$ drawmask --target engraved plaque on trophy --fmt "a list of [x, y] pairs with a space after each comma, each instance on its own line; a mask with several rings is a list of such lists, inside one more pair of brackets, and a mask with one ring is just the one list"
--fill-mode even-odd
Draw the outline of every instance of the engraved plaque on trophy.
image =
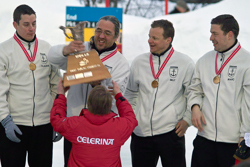
[[[67, 71], [68, 72], [64, 73], [63, 80], [64, 87], [74, 85], [76, 84], [87, 83], [95, 81], [103, 80], [108, 78], [112, 78], [108, 70], [103, 64], [96, 50], [92, 50], [90, 51], [78, 52], [71, 54], [67, 56]], [[84, 24], [87, 22], [79, 22], [75, 27], [71, 28], [69, 28], [71, 32], [73, 37], [68, 37], [68, 36], [65, 31], [66, 27], [60, 26], [60, 27], [64, 32], [65, 36], [71, 39], [75, 40], [79, 40], [84, 42]]]
[[103, 64], [98, 54], [95, 50], [90, 50], [92, 51], [76, 53], [73, 55], [68, 56], [67, 69], [67, 73], [64, 74], [64, 87], [82, 83], [87, 83], [95, 81], [103, 80], [104, 79], [111, 78], [111, 76], [108, 70]]

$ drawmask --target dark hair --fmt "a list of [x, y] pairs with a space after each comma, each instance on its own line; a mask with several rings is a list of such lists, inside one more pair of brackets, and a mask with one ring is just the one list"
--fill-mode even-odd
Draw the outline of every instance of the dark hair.
[[99, 21], [98, 22], [101, 20], [109, 21], [113, 23], [115, 28], [114, 31], [115, 31], [115, 35], [114, 38], [118, 37], [120, 29], [120, 24], [118, 19], [114, 16], [108, 15], [109, 16], [105, 16], [101, 17]]
[[232, 31], [234, 35], [235, 39], [236, 39], [239, 33], [239, 27], [238, 23], [235, 18], [232, 15], [226, 14], [222, 15], [220, 15], [212, 19], [211, 24], [215, 24], [220, 25], [221, 29], [224, 33], [225, 36], [229, 31]]
[[32, 14], [36, 15], [35, 11], [29, 6], [24, 4], [22, 5], [20, 5], [17, 7], [16, 8], [14, 11], [13, 15], [13, 19], [18, 25], [19, 23], [19, 22], [21, 19], [21, 15], [26, 15], [24, 14], [32, 15]]
[[96, 86], [91, 90], [91, 91], [88, 97], [87, 103], [88, 107], [88, 110], [93, 114], [101, 115], [105, 115], [109, 113], [110, 113], [112, 104], [112, 99], [111, 95], [104, 86], [100, 85]]
[[154, 21], [151, 25], [151, 28], [156, 28], [158, 27], [163, 28], [164, 32], [163, 33], [164, 40], [165, 39], [169, 37], [173, 38], [172, 39], [171, 43], [172, 43], [174, 36], [175, 31], [172, 23], [167, 20], [165, 20], [161, 19], [163, 20], [158, 20]]

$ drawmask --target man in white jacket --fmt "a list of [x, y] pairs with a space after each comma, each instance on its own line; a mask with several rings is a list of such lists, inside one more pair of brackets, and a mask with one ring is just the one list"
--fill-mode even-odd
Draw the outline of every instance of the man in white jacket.
[[48, 62], [47, 55], [50, 48], [50, 44], [36, 37], [36, 14], [34, 10], [27, 5], [20, 5], [15, 10], [13, 16], [14, 18], [13, 25], [16, 30], [16, 32], [13, 37], [0, 44], [0, 120], [2, 125], [0, 127], [1, 163], [3, 167], [12, 166], [25, 167], [26, 155], [28, 152], [28, 164], [32, 167], [48, 167], [52, 166], [52, 150], [53, 146], [52, 139], [53, 130], [50, 121], [50, 111], [52, 107], [53, 101], [57, 93], [56, 88], [59, 78], [57, 74], [59, 74], [57, 69]]
[[[83, 108], [87, 108], [87, 98], [89, 93], [95, 85], [103, 85], [107, 87], [112, 85], [112, 79], [119, 85], [122, 95], [125, 92], [127, 84], [129, 73], [129, 65], [127, 61], [123, 55], [117, 50], [116, 41], [119, 35], [120, 24], [117, 18], [113, 16], [103, 16], [98, 22], [95, 30], [95, 34], [92, 38], [92, 42], [88, 42], [74, 41], [67, 45], [60, 45], [54, 46], [50, 49], [48, 57], [49, 61], [53, 64], [66, 71], [67, 65], [67, 55], [74, 52], [95, 49], [98, 53], [104, 65], [106, 66], [110, 73], [112, 78], [104, 80], [100, 82], [89, 83], [85, 84], [72, 85], [69, 90], [67, 97], [67, 116], [78, 116]], [[71, 149], [71, 143], [64, 138], [64, 149], [65, 167], [67, 166], [69, 154]], [[118, 113], [117, 109], [115, 105], [115, 99], [113, 99], [112, 106], [112, 110], [116, 113]]]
[[135, 58], [132, 64], [129, 80], [125, 96], [131, 104], [133, 108], [138, 121], [138, 125], [135, 129], [132, 135], [131, 145], [132, 161], [133, 167], [156, 167], [160, 155], [161, 161], [163, 166], [172, 167], [186, 167], [185, 156], [185, 141], [184, 134], [189, 125], [191, 125], [191, 116], [190, 112], [187, 112], [187, 102], [185, 94], [187, 88], [190, 83], [194, 68], [194, 62], [188, 56], [177, 51], [172, 47], [172, 43], [174, 36], [174, 28], [171, 22], [164, 20], [157, 20], [152, 23], [150, 28], [148, 41], [150, 48], [150, 52], [141, 55]]
[[249, 110], [250, 106], [250, 53], [241, 47], [241, 46], [237, 39], [239, 32], [239, 26], [236, 20], [233, 16], [225, 14], [226, 15], [220, 15], [211, 20], [211, 35], [210, 39], [214, 45], [214, 50], [207, 53], [197, 61], [193, 78], [191, 84], [188, 88], [188, 104], [191, 108], [192, 112], [192, 123], [199, 131], [193, 143], [194, 147], [192, 158], [192, 167], [209, 167], [213, 166], [222, 167], [233, 166], [235, 160], [233, 156], [237, 148], [238, 143], [243, 139], [245, 133], [250, 131], [250, 114]]

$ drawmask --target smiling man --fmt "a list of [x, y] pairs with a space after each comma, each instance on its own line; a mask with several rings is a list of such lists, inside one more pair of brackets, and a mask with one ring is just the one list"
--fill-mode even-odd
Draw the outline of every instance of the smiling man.
[[1, 123], [0, 130], [0, 141], [1, 165], [4, 167], [14, 166], [25, 167], [27, 152], [28, 154], [28, 165], [32, 167], [52, 167], [52, 147], [53, 149], [52, 138], [53, 130], [50, 121], [50, 111], [57, 92], [56, 90], [56, 86], [58, 82], [58, 70], [50, 64], [47, 58], [47, 55], [51, 45], [45, 41], [41, 40], [36, 37], [36, 14], [34, 10], [27, 5], [20, 5], [14, 10], [13, 17], [13, 25], [16, 31], [11, 38], [0, 44], [0, 119]]
[[163, 166], [174, 167], [186, 167], [185, 156], [185, 140], [184, 135], [188, 127], [188, 124], [191, 125], [191, 116], [190, 112], [187, 112], [187, 101], [185, 95], [187, 87], [190, 83], [194, 68], [194, 63], [188, 56], [177, 51], [172, 47], [172, 43], [174, 36], [174, 28], [171, 22], [164, 20], [156, 20], [151, 25], [148, 42], [150, 48], [150, 52], [141, 55], [135, 58], [131, 66], [131, 71], [125, 96], [131, 104], [133, 108], [138, 121], [138, 125], [135, 129], [132, 135], [131, 145], [132, 163], [133, 167], [156, 167], [159, 157], [160, 157]]
[[197, 136], [194, 141], [194, 148], [192, 158], [192, 167], [209, 167], [213, 166], [222, 167], [230, 166], [234, 165], [234, 160], [233, 156], [237, 148], [238, 144], [243, 138], [245, 133], [250, 131], [250, 114], [249, 110], [250, 106], [249, 100], [250, 96], [250, 53], [243, 49], [237, 39], [239, 32], [239, 25], [233, 16], [229, 15], [221, 15], [211, 20], [211, 35], [210, 39], [212, 42], [215, 50], [209, 52], [199, 59], [196, 65], [192, 82], [188, 89], [188, 104], [192, 110], [192, 124], [199, 130]]
[[[95, 35], [91, 38], [91, 42], [72, 41], [69, 45], [61, 45], [53, 46], [49, 52], [49, 61], [53, 64], [66, 71], [67, 65], [67, 55], [74, 52], [94, 49], [98, 52], [99, 56], [103, 63], [108, 69], [110, 73], [112, 78], [97, 82], [91, 83], [74, 85], [70, 87], [67, 97], [67, 116], [79, 116], [81, 109], [87, 108], [87, 97], [89, 93], [93, 87], [100, 84], [104, 86], [112, 85], [112, 80], [114, 80], [119, 86], [121, 90], [121, 94], [125, 92], [127, 84], [129, 72], [129, 65], [127, 61], [123, 55], [117, 50], [116, 41], [119, 35], [120, 24], [117, 18], [113, 16], [103, 16], [98, 22], [95, 31]], [[64, 147], [65, 167], [67, 166], [69, 154], [71, 149], [71, 143], [64, 139]], [[112, 108], [112, 112], [119, 113], [115, 105], [115, 100], [113, 97]]]

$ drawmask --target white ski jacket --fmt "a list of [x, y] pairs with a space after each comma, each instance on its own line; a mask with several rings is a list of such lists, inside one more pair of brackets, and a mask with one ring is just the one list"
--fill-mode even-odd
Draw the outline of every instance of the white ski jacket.
[[[58, 72], [56, 68], [51, 65], [47, 59], [47, 55], [49, 50], [51, 46], [47, 42], [38, 39], [38, 47], [36, 57], [33, 63], [36, 65], [36, 69], [32, 72], [29, 68], [29, 62], [26, 56], [21, 48], [12, 36], [11, 38], [4, 42], [0, 44], [0, 122], [9, 114], [12, 116], [14, 123], [18, 125], [31, 126], [35, 126], [42, 125], [46, 124], [50, 122], [50, 113], [53, 103], [54, 98], [57, 92], [56, 87], [58, 83]], [[19, 38], [21, 42], [26, 49], [29, 55], [33, 55], [34, 47], [34, 42], [26, 42]]]
[[[231, 143], [238, 143], [240, 137], [244, 137], [245, 132], [250, 132], [250, 61], [250, 53], [245, 50], [242, 47], [238, 52], [225, 67], [221, 73], [220, 78], [220, 83], [216, 84], [212, 80], [216, 76], [215, 69], [215, 65], [216, 51], [210, 51], [198, 60], [196, 64], [194, 75], [192, 79], [192, 82], [188, 89], [188, 103], [191, 108], [194, 104], [198, 104], [206, 120], [206, 125], [203, 124], [203, 131], [197, 134], [201, 136], [213, 141]], [[234, 47], [224, 53], [219, 53], [217, 60], [217, 67], [220, 68], [221, 66], [236, 48], [239, 44], [238, 42]]]
[[[191, 113], [187, 111], [187, 102], [185, 94], [187, 87], [190, 83], [194, 68], [194, 62], [188, 56], [176, 51], [175, 50], [173, 54], [160, 75], [158, 80], [159, 84], [158, 88], [154, 88], [150, 85], [154, 79], [151, 70], [149, 58], [151, 53], [146, 53], [136, 57], [131, 66], [131, 70], [128, 84], [125, 96], [133, 107], [136, 117], [138, 121], [138, 125], [133, 132], [138, 136], [146, 137], [147, 136], [152, 136], [166, 133], [174, 129], [177, 123], [183, 118], [190, 126], [191, 124]], [[157, 73], [160, 67], [166, 58], [169, 53], [171, 49], [171, 47], [165, 54], [159, 57], [154, 55], [153, 58], [154, 71]]]
[[[129, 73], [129, 65], [125, 57], [118, 51], [117, 52], [114, 56], [113, 56], [102, 63], [107, 67], [107, 68], [110, 73], [112, 78], [108, 79], [102, 81], [101, 84], [107, 87], [112, 85], [112, 80], [114, 80], [120, 87], [121, 93], [124, 94], [127, 85]], [[79, 84], [75, 85], [71, 85], [67, 95], [67, 115], [68, 117], [73, 116], [79, 116], [80, 112], [83, 108], [87, 108], [87, 97], [89, 93], [92, 89], [92, 86], [89, 84]], [[51, 48], [48, 55], [48, 58], [50, 62], [58, 67], [63, 70], [67, 70], [67, 57], [62, 54], [63, 47], [66, 45], [56, 45]], [[115, 104], [115, 99], [113, 98], [111, 110], [116, 113], [118, 114], [118, 111]], [[103, 52], [100, 56], [100, 60], [101, 59], [114, 51], [115, 50], [110, 51]], [[86, 51], [91, 49], [89, 41], [84, 43]]]

